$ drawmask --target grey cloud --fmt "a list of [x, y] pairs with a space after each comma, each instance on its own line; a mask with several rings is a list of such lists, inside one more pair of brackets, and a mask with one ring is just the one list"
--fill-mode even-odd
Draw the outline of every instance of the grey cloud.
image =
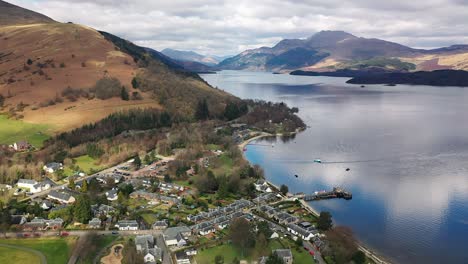
[[179, 0], [164, 1], [124, 0], [119, 1], [105, 0], [90, 1], [86, 0], [11, 0], [12, 3], [43, 13], [59, 21], [72, 21], [110, 32], [140, 44], [160, 50], [167, 47], [220, 55], [240, 53], [243, 49], [274, 44], [283, 38], [305, 38], [320, 30], [344, 30], [358, 36], [381, 38], [414, 47], [438, 47], [453, 44], [467, 44], [468, 26], [465, 18], [468, 13], [468, 0], [425, 0], [424, 2], [403, 0], [384, 1], [366, 0], [343, 1], [337, 0]]

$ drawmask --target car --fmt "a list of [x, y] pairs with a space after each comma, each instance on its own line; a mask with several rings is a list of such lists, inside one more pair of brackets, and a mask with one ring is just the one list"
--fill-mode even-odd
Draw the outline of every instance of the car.
[[25, 234], [24, 232], [23, 237], [30, 237], [30, 234], [26, 233]]
[[112, 231], [112, 235], [118, 235], [120, 233], [116, 231]]
[[62, 231], [61, 236], [69, 236], [69, 233], [67, 232], [63, 232]]
[[40, 237], [42, 235], [38, 233], [34, 233], [35, 238], [36, 237]]
[[313, 256], [316, 254], [311, 250], [310, 252], [309, 250], [309, 254]]

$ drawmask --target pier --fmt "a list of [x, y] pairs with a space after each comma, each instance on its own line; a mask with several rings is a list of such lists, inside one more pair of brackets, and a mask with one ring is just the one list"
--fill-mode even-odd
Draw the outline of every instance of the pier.
[[332, 191], [317, 191], [312, 194], [307, 194], [299, 193], [294, 196], [297, 198], [302, 199], [305, 201], [309, 201], [327, 199], [342, 198], [346, 200], [348, 200], [352, 199], [352, 193], [345, 190], [345, 189], [338, 187], [334, 187]]

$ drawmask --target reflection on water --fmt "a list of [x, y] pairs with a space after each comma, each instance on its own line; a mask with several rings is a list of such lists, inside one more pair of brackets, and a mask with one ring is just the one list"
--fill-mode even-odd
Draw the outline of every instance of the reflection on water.
[[[202, 76], [209, 83], [243, 98], [283, 101], [289, 105], [299, 107], [299, 114], [310, 128], [290, 138], [274, 138], [259, 140], [248, 146], [247, 157], [251, 162], [259, 164], [265, 169], [266, 177], [276, 184], [286, 183], [292, 192], [310, 192], [341, 186], [353, 192], [353, 201], [329, 200], [311, 203], [316, 209], [331, 211], [337, 224], [351, 226], [359, 239], [396, 262], [403, 263], [468, 263], [468, 150], [468, 88], [441, 88], [425, 86], [367, 86], [363, 88], [345, 84], [346, 78], [313, 77], [278, 75], [259, 73], [225, 71], [218, 74]], [[324, 162], [320, 164], [312, 162], [319, 157]]]

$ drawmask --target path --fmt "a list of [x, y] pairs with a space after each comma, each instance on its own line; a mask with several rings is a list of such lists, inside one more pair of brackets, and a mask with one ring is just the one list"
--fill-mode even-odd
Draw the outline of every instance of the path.
[[0, 244], [0, 247], [4, 247], [8, 248], [21, 250], [24, 251], [35, 254], [35, 255], [39, 256], [41, 263], [42, 264], [47, 264], [47, 261], [45, 255], [39, 251], [29, 248], [13, 245], [4, 244]]

